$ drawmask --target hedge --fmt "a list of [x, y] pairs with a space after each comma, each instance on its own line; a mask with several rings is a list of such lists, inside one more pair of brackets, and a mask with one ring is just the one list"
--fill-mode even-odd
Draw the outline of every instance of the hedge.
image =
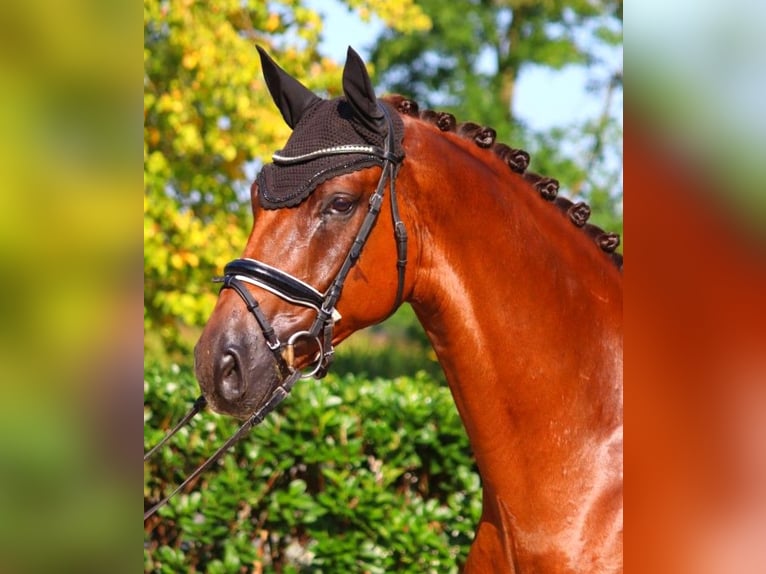
[[[206, 572], [213, 574], [249, 572], [314, 573], [457, 572], [465, 560], [481, 510], [480, 482], [463, 428], [448, 388], [423, 371], [411, 377], [369, 379], [350, 375], [328, 375], [323, 381], [300, 380], [287, 400], [216, 465], [204, 473], [189, 493], [179, 494], [145, 525], [144, 563], [146, 573]], [[206, 411], [174, 438], [172, 444], [144, 466], [144, 502], [147, 507], [183, 479], [235, 430], [239, 422]], [[155, 444], [170, 425], [181, 417], [199, 390], [190, 369], [149, 366], [145, 371], [145, 449]]]

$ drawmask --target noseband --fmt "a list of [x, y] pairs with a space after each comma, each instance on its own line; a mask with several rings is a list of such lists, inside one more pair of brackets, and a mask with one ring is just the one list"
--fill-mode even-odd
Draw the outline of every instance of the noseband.
[[[359, 258], [379, 215], [383, 201], [387, 181], [389, 182], [391, 207], [397, 251], [398, 288], [393, 308], [399, 307], [403, 296], [407, 249], [407, 235], [405, 226], [400, 217], [396, 197], [395, 180], [402, 157], [394, 155], [394, 129], [386, 108], [381, 106], [388, 123], [388, 133], [384, 149], [375, 146], [357, 145], [344, 145], [318, 150], [301, 156], [287, 157], [275, 154], [272, 161], [279, 165], [293, 165], [332, 155], [362, 154], [378, 158], [382, 166], [382, 172], [374, 194], [370, 197], [368, 211], [354, 240], [336, 276], [323, 293], [288, 273], [259, 261], [251, 259], [237, 259], [225, 265], [223, 277], [213, 279], [224, 284], [222, 289], [232, 289], [238, 293], [262, 330], [267, 345], [274, 354], [281, 369], [293, 370], [295, 343], [301, 339], [315, 342], [319, 350], [314, 362], [301, 377], [306, 378], [314, 377], [320, 378], [326, 375], [334, 357], [333, 338], [333, 328], [340, 315], [335, 308], [348, 274]], [[316, 318], [308, 330], [295, 332], [284, 342], [279, 339], [273, 328], [244, 284], [255, 285], [276, 295], [291, 304], [311, 308], [316, 311]]]
[[[396, 198], [395, 179], [403, 157], [394, 154], [394, 128], [387, 108], [379, 105], [387, 120], [388, 132], [384, 148], [362, 145], [344, 145], [319, 150], [298, 157], [285, 157], [274, 153], [273, 160], [275, 164], [292, 165], [331, 155], [365, 154], [379, 159], [382, 167], [382, 172], [374, 194], [370, 197], [368, 211], [338, 272], [326, 291], [322, 292], [288, 273], [259, 261], [245, 258], [233, 260], [224, 267], [224, 276], [213, 279], [224, 284], [220, 290], [232, 289], [240, 296], [260, 327], [267, 345], [274, 355], [283, 378], [262, 407], [238, 428], [236, 432], [172, 492], [144, 513], [145, 521], [178, 492], [221, 457], [225, 451], [238, 441], [254, 426], [258, 424], [285, 398], [299, 378], [322, 377], [326, 375], [334, 357], [333, 328], [340, 315], [335, 308], [348, 274], [358, 260], [380, 213], [385, 193], [386, 182], [389, 181], [391, 209], [397, 250], [398, 285], [393, 310], [402, 302], [407, 258], [407, 235], [405, 226], [400, 217]], [[292, 304], [314, 309], [317, 315], [309, 330], [295, 332], [282, 342], [245, 284], [254, 285], [272, 293]], [[314, 364], [304, 373], [294, 369], [294, 345], [302, 339], [316, 342], [318, 349]], [[144, 455], [144, 462], [207, 404], [204, 396], [200, 396], [186, 415], [159, 443]]]

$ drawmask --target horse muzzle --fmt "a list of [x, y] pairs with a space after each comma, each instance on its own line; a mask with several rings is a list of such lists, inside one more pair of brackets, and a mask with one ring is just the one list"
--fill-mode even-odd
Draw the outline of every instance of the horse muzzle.
[[236, 311], [228, 315], [222, 312], [217, 316], [223, 318], [221, 322], [211, 319], [206, 326], [195, 348], [195, 372], [203, 394], [213, 411], [243, 419], [253, 414], [265, 403], [273, 391], [289, 374], [265, 342], [261, 334], [251, 325], [245, 325], [247, 317]]

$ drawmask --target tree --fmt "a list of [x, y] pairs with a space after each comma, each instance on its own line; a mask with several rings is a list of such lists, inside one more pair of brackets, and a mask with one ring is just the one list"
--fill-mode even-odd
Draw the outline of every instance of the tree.
[[618, 205], [621, 201], [621, 152], [609, 151], [621, 145], [621, 123], [611, 115], [610, 97], [622, 89], [622, 70], [616, 70], [592, 86], [594, 93], [604, 95], [604, 113], [597, 119], [540, 133], [531, 132], [513, 113], [513, 102], [520, 73], [527, 67], [536, 65], [559, 69], [569, 65], [593, 66], [600, 62], [600, 49], [622, 43], [622, 0], [616, 0], [533, 0], [421, 0], [419, 4], [432, 20], [434, 27], [427, 33], [403, 35], [393, 30], [384, 30], [371, 53], [379, 83], [391, 91], [413, 96], [423, 105], [445, 109], [464, 119], [490, 125], [497, 130], [499, 138], [533, 148], [533, 170], [557, 177], [570, 194], [589, 196], [603, 226], [622, 231]]

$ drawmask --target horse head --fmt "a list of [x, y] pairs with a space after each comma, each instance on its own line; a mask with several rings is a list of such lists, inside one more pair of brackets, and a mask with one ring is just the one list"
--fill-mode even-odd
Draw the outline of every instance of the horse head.
[[[350, 47], [343, 75], [344, 97], [327, 100], [320, 98], [279, 67], [263, 50], [259, 50], [267, 86], [286, 123], [294, 130], [284, 149], [274, 154], [272, 163], [265, 165], [251, 188], [253, 228], [241, 258], [228, 264], [221, 279], [224, 288], [195, 348], [196, 373], [204, 395], [214, 410], [245, 419], [263, 406], [284, 381], [301, 370], [308, 376], [323, 376], [332, 360], [333, 346], [356, 330], [387, 318], [405, 298], [409, 283], [404, 274], [408, 243], [396, 201], [394, 182], [402, 157], [403, 122], [395, 110], [377, 99], [362, 59]], [[387, 192], [391, 201], [382, 201]]]

